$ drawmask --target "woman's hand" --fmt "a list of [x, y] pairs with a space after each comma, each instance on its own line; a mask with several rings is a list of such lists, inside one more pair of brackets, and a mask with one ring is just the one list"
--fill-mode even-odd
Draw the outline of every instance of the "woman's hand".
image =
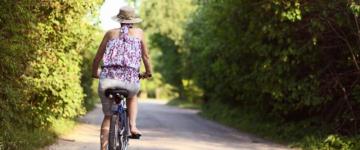
[[140, 73], [139, 76], [140, 79], [147, 79], [152, 77], [152, 74], [148, 72], [143, 72], [145, 73]]
[[92, 74], [92, 78], [99, 78], [99, 75], [97, 74]]
[[93, 78], [99, 78], [99, 75], [101, 71], [100, 67], [99, 69], [98, 67], [97, 72], [93, 72], [92, 75]]

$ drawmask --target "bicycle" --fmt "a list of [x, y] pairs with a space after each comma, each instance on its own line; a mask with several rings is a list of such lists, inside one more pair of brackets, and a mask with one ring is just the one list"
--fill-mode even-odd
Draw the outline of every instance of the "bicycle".
[[[113, 100], [112, 108], [111, 108], [113, 113], [111, 117], [110, 123], [109, 136], [109, 140], [108, 149], [111, 150], [125, 150], [128, 148], [129, 142], [129, 138], [135, 139], [139, 139], [141, 135], [129, 135], [130, 131], [129, 124], [128, 112], [127, 110], [126, 99], [128, 95], [128, 91], [124, 89], [120, 88], [110, 88], [105, 90], [105, 96]], [[139, 78], [141, 79], [143, 78], [147, 78], [151, 77], [151, 74], [139, 74]]]

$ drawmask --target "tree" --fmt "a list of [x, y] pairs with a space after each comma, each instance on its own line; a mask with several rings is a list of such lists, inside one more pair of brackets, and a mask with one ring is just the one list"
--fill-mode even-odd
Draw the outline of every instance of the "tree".
[[141, 15], [144, 19], [142, 25], [146, 31], [149, 35], [151, 48], [160, 50], [161, 53], [156, 61], [159, 64], [155, 64], [155, 71], [160, 72], [163, 78], [164, 82], [171, 84], [175, 89], [175, 90], [180, 96], [183, 100], [185, 96], [185, 91], [183, 81], [184, 76], [182, 72], [185, 71], [184, 70], [182, 43], [183, 42], [182, 37], [184, 33], [184, 27], [190, 14], [195, 10], [195, 6], [193, 5], [191, 0], [184, 0], [180, 1], [176, 0], [147, 0], [142, 2], [141, 9]]
[[188, 68], [193, 68], [193, 79], [202, 88], [213, 103], [219, 102], [224, 103], [235, 109], [254, 108], [265, 116], [276, 116], [278, 120], [293, 121], [316, 120], [316, 124], [331, 124], [333, 131], [346, 134], [359, 133], [357, 125], [360, 121], [359, 84], [359, 69], [358, 64], [359, 48], [359, 5], [352, 1], [314, 1], [310, 3], [306, 1], [258, 1], [243, 0], [239, 1], [224, 1], [218, 2], [212, 1], [200, 6], [186, 30], [185, 39], [189, 52], [190, 62]]
[[[78, 1], [74, 0], [62, 1], [22, 0], [17, 1], [1, 0], [0, 13], [0, 47], [1, 51], [0, 55], [2, 62], [0, 65], [0, 83], [3, 87], [0, 90], [1, 99], [0, 102], [1, 111], [0, 116], [0, 142], [5, 149], [31, 149], [30, 141], [23, 140], [36, 132], [40, 130], [48, 130], [51, 125], [53, 120], [65, 118], [70, 119], [85, 113], [84, 105], [84, 93], [80, 83], [81, 71], [81, 65], [83, 58], [83, 52], [88, 50], [88, 44], [93, 42], [92, 34], [98, 31], [84, 18], [91, 15], [101, 2], [100, 0]], [[40, 139], [31, 139], [35, 141], [41, 141], [40, 136], [36, 136]]]

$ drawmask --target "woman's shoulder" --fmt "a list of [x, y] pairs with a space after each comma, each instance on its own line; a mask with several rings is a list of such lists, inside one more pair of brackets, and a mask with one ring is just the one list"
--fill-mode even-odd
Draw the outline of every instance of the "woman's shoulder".
[[143, 30], [142, 29], [138, 27], [134, 27], [133, 29], [139, 32], [143, 32]]
[[107, 32], [107, 33], [118, 32], [120, 31], [120, 28], [112, 28], [114, 29], [109, 29]]
[[120, 30], [119, 28], [113, 28], [115, 29], [111, 29], [107, 31], [106, 30], [105, 36], [108, 36], [106, 37], [111, 38], [117, 36], [119, 34]]
[[135, 36], [142, 40], [144, 35], [143, 30], [141, 28], [135, 27], [131, 29], [133, 30], [132, 31], [134, 35]]

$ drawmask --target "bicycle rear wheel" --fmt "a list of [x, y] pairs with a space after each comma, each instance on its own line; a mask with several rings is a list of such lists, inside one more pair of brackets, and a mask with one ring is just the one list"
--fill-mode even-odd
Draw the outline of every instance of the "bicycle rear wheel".
[[128, 129], [129, 125], [129, 120], [127, 115], [127, 111], [123, 111], [125, 112], [121, 113], [121, 122], [120, 135], [119, 139], [120, 137], [120, 150], [127, 150], [128, 146], [129, 139], [128, 135], [129, 131]]
[[118, 114], [113, 114], [110, 121], [109, 139], [108, 149], [111, 150], [121, 150], [120, 144], [119, 133], [119, 118]]

